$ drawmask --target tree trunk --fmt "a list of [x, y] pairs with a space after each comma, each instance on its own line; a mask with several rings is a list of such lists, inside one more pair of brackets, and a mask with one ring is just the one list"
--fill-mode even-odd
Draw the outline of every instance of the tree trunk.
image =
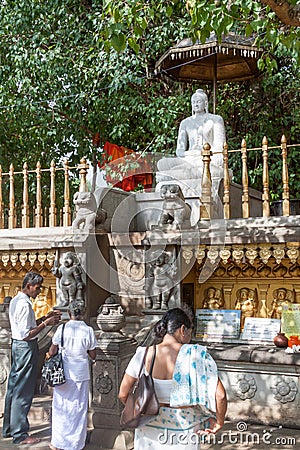
[[288, 1], [284, 0], [261, 0], [261, 2], [269, 6], [276, 14], [281, 21], [285, 24], [289, 26], [293, 26], [297, 27], [300, 26], [300, 4], [295, 5], [291, 5]]

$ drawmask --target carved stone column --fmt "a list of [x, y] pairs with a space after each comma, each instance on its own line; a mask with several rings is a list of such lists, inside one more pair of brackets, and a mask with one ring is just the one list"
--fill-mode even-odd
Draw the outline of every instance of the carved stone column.
[[298, 284], [294, 284], [292, 285], [295, 292], [295, 301], [296, 303], [300, 303], [300, 285]]
[[225, 304], [225, 309], [230, 309], [232, 308], [231, 303], [231, 296], [234, 284], [223, 284], [223, 288]]
[[270, 285], [268, 284], [258, 284], [259, 296], [261, 303], [261, 305], [259, 305], [259, 317], [266, 318], [268, 315], [268, 310], [266, 302], [267, 302], [267, 295]]
[[99, 313], [97, 319], [97, 323], [101, 330], [95, 332], [98, 342], [96, 359], [96, 363], [92, 366], [92, 401], [90, 410], [90, 414], [93, 430], [91, 434], [90, 442], [95, 445], [100, 443], [105, 448], [116, 448], [119, 450], [125, 450], [133, 445], [133, 433], [129, 431], [121, 431], [119, 423], [122, 406], [118, 398], [119, 387], [126, 368], [131, 358], [135, 351], [137, 343], [134, 339], [126, 337], [124, 334], [120, 333], [120, 326], [125, 323], [125, 317], [121, 305], [116, 303], [115, 298], [111, 295], [99, 309]]
[[126, 308], [127, 314], [134, 315], [139, 314], [144, 307], [144, 294], [145, 276], [144, 253], [142, 249], [136, 249], [132, 247], [119, 247], [112, 250], [117, 270], [111, 273], [110, 284], [110, 289], [120, 296], [122, 305]]

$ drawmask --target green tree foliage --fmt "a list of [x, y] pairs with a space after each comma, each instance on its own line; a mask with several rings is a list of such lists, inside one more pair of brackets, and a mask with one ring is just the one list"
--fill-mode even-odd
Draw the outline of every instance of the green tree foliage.
[[[84, 155], [90, 157], [93, 151], [92, 139], [99, 132], [102, 145], [106, 140], [139, 151], [174, 153], [178, 124], [190, 111], [190, 96], [196, 86], [211, 90], [211, 86], [200, 86], [194, 83], [188, 85], [164, 81], [154, 74], [154, 64], [164, 51], [181, 39], [188, 36], [204, 42], [213, 30], [218, 36], [231, 31], [255, 36], [257, 45], [266, 49], [260, 65], [274, 71], [262, 80], [252, 83], [227, 84], [218, 89], [218, 112], [225, 118], [229, 147], [238, 148], [243, 137], [247, 138], [248, 147], [261, 145], [262, 136], [267, 135], [271, 145], [279, 144], [282, 132], [286, 134], [289, 141], [296, 143], [299, 138], [299, 81], [296, 75], [299, 58], [299, 28], [289, 26], [279, 20], [269, 6], [250, 0], [221, 1], [199, 0], [180, 1], [176, 0], [121, 1], [117, 0], [34, 0], [21, 0], [17, 2], [2, 0], [0, 4], [0, 77], [0, 162], [5, 172], [12, 160], [20, 171], [25, 159], [31, 168], [39, 159], [43, 167], [48, 166], [53, 158], [58, 164], [67, 155], [74, 165]], [[253, 182], [259, 187], [261, 164], [257, 156], [250, 158]], [[270, 51], [279, 57], [278, 62], [268, 56]], [[232, 158], [232, 165], [238, 168], [237, 158]], [[277, 154], [274, 170], [279, 173]], [[300, 182], [295, 174], [293, 180], [297, 187]], [[295, 161], [293, 152], [291, 160]]]

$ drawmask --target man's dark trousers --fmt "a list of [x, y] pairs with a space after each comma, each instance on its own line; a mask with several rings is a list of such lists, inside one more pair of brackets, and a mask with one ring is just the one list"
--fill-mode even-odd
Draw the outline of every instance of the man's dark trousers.
[[38, 348], [37, 339], [26, 341], [12, 339], [12, 362], [10, 374], [8, 380], [3, 422], [3, 437], [13, 437], [13, 443], [18, 444], [28, 437], [29, 425], [27, 416], [29, 412], [34, 394], [37, 377], [38, 363]]

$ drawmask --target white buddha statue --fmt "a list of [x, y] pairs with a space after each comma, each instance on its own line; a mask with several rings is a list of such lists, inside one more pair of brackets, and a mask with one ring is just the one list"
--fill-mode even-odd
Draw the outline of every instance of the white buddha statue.
[[[208, 113], [208, 99], [206, 93], [201, 89], [197, 89], [191, 98], [192, 111], [192, 115], [182, 121], [179, 128], [176, 152], [176, 157], [165, 157], [158, 161], [157, 165], [158, 171], [156, 174], [156, 179], [159, 184], [158, 189], [160, 188], [161, 182], [187, 180], [196, 180], [195, 185], [197, 189], [201, 182], [203, 168], [202, 151], [204, 143], [209, 143], [211, 148], [211, 153], [220, 152], [212, 155], [210, 167], [212, 179], [214, 178], [220, 180], [223, 176], [223, 146], [226, 139], [224, 123], [222, 116]], [[182, 185], [189, 185], [192, 189], [195, 187], [186, 181]]]

